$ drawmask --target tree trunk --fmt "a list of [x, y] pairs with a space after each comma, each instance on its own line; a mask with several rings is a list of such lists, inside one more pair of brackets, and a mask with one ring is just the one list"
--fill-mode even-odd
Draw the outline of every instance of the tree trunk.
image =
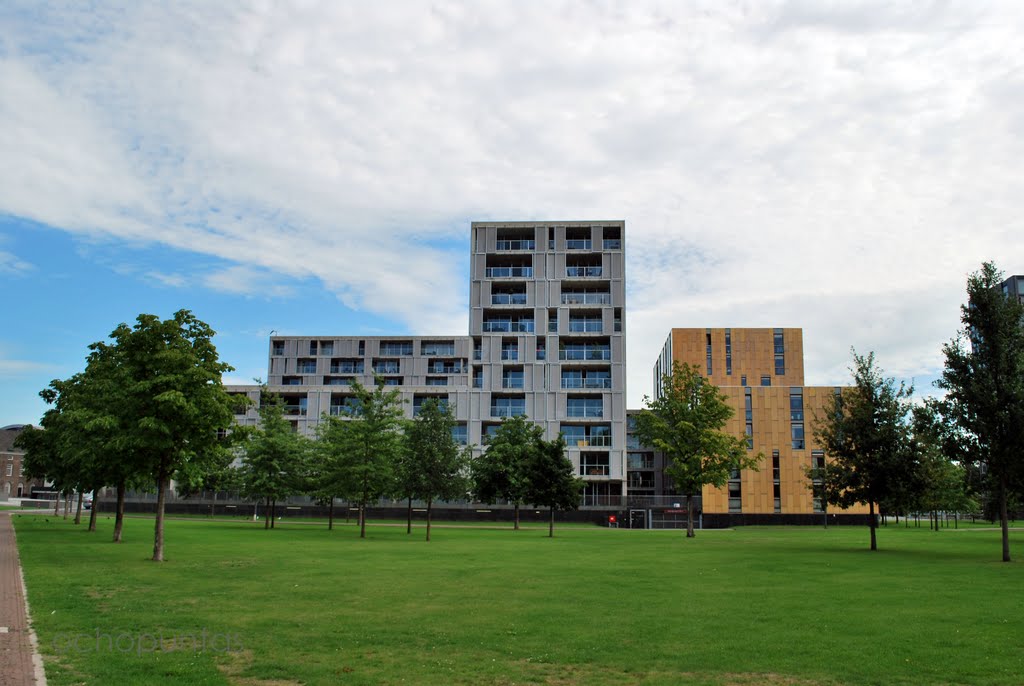
[[691, 495], [686, 495], [687, 519], [687, 528], [686, 537], [691, 538], [695, 537], [694, 524], [694, 513], [692, 497]]
[[876, 534], [876, 524], [874, 503], [873, 501], [869, 503], [869, 514], [870, 522], [869, 520], [870, 532], [870, 550], [875, 551], [877, 550]]
[[74, 522], [75, 525], [80, 525], [81, 521], [81, 514], [83, 506], [83, 495], [80, 491], [78, 494], [78, 500], [77, 504], [75, 517]]
[[70, 492], [64, 492], [64, 513], [63, 518], [66, 520], [69, 516], [70, 512], [71, 494]]
[[520, 506], [517, 501], [514, 506], [514, 530], [519, 530], [520, 526]]
[[365, 538], [366, 527], [365, 516], [365, 501], [360, 503], [359, 509], [360, 531], [360, 538]]
[[114, 530], [113, 539], [114, 543], [120, 543], [122, 539], [126, 494], [126, 483], [122, 480], [117, 485], [117, 498]]
[[431, 539], [431, 525], [432, 503], [432, 499], [428, 497], [427, 501], [426, 524], [426, 540], [428, 543]]
[[1002, 562], [1011, 562], [1008, 532], [1007, 486], [1007, 480], [1004, 473], [1000, 478], [1000, 492], [999, 496], [1000, 502], [1000, 521], [1002, 537]]
[[54, 515], [55, 517], [59, 516], [60, 498], [60, 492], [56, 493], [55, 502]]
[[96, 532], [96, 517], [98, 505], [98, 493], [99, 489], [95, 488], [92, 493], [92, 506], [89, 519], [88, 531], [92, 532]]
[[555, 511], [553, 507], [549, 507], [549, 538], [553, 538], [554, 516]]
[[167, 476], [161, 467], [157, 481], [157, 488], [158, 492], [153, 555], [153, 561], [163, 562], [164, 558], [164, 510], [165, 504]]
[[270, 528], [273, 529], [275, 528], [276, 518], [276, 499], [271, 500], [270, 521]]
[[[412, 512], [412, 497], [409, 495], [407, 505], [407, 534], [411, 534]], [[429, 535], [428, 538], [429, 541]]]
[[335, 497], [331, 496], [329, 502], [329, 530], [333, 530], [334, 512], [334, 498]]
[[265, 500], [265, 505], [264, 526], [265, 530], [269, 530], [270, 526], [270, 499], [268, 496]]

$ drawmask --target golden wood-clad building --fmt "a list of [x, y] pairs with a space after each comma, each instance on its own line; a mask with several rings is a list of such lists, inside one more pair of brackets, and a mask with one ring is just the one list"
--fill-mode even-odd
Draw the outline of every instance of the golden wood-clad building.
[[[824, 510], [807, 477], [806, 470], [827, 458], [813, 436], [815, 419], [830, 411], [838, 387], [805, 386], [802, 330], [798, 328], [736, 328], [672, 329], [653, 370], [655, 397], [660, 393], [662, 376], [670, 372], [675, 361], [691, 365], [722, 389], [735, 413], [725, 429], [747, 438], [749, 451], [765, 455], [758, 471], [745, 470], [735, 473], [726, 488], [705, 487], [700, 501], [705, 527], [747, 523], [821, 523]], [[643, 448], [633, 441], [626, 461], [631, 473], [627, 475], [630, 495], [674, 495], [671, 482], [661, 474], [643, 473], [663, 470], [659, 455], [644, 454]], [[830, 512], [830, 520], [840, 520], [867, 513], [866, 507]]]

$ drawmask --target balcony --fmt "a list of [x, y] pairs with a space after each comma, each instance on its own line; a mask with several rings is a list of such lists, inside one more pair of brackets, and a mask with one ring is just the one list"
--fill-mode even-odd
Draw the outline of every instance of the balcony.
[[502, 387], [506, 389], [524, 389], [524, 378], [502, 378]]
[[443, 344], [434, 344], [425, 342], [421, 344], [421, 355], [425, 356], [448, 357], [456, 355], [454, 344], [447, 343]]
[[494, 406], [492, 405], [490, 409], [490, 416], [495, 417], [512, 417], [526, 415], [525, 406]]
[[488, 278], [532, 278], [533, 274], [533, 270], [532, 266], [522, 266], [518, 267], [487, 267], [484, 275]]
[[566, 271], [566, 277], [602, 277], [602, 266], [567, 266]]
[[400, 365], [397, 363], [375, 363], [372, 369], [375, 374], [398, 374], [400, 370]]
[[287, 416], [305, 416], [307, 413], [307, 409], [305, 405], [299, 405], [285, 404], [282, 408], [282, 413]]
[[621, 239], [603, 239], [603, 250], [618, 250], [622, 247], [621, 243]]
[[428, 374], [458, 374], [465, 373], [466, 369], [462, 364], [433, 364], [428, 367]]
[[610, 348], [567, 347], [559, 350], [559, 359], [570, 361], [607, 361], [611, 359], [611, 353]]
[[501, 251], [520, 251], [527, 250], [531, 251], [535, 249], [535, 241], [527, 239], [520, 239], [518, 240], [497, 240], [496, 245], [496, 250]]
[[589, 239], [566, 239], [566, 250], [592, 250], [592, 241]]
[[570, 319], [568, 326], [569, 332], [576, 333], [603, 333], [603, 322], [599, 319], [586, 319], [574, 320]]
[[611, 304], [611, 297], [610, 293], [602, 292], [584, 293], [572, 292], [563, 292], [561, 295], [561, 303], [569, 305], [584, 304]]
[[566, 416], [576, 418], [599, 418], [603, 417], [603, 407], [594, 405], [574, 405], [570, 404], [567, 408]]
[[610, 377], [589, 378], [567, 377], [561, 378], [561, 388], [566, 389], [610, 389], [612, 386], [612, 381]]
[[496, 305], [527, 305], [527, 297], [526, 293], [492, 293], [491, 300], [491, 304]]
[[392, 343], [386, 342], [382, 342], [380, 346], [380, 355], [385, 356], [411, 356], [413, 353], [413, 346], [411, 342]]
[[517, 332], [532, 333], [535, 329], [534, 320], [524, 320], [487, 320], [483, 322], [483, 331], [491, 333], [512, 333]]
[[342, 363], [332, 364], [330, 367], [330, 374], [364, 374], [364, 365], [361, 363]]
[[568, 447], [611, 447], [611, 436], [605, 435], [596, 435], [594, 436], [584, 436], [566, 437], [566, 442]]
[[518, 361], [519, 357], [518, 350], [502, 350], [501, 355], [501, 360], [506, 361]]

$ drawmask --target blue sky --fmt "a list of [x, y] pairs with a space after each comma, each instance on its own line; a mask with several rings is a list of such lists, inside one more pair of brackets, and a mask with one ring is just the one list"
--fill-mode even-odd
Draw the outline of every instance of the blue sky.
[[843, 383], [852, 347], [875, 351], [881, 367], [926, 391], [941, 367], [941, 345], [955, 334], [966, 275], [990, 258], [1012, 274], [1024, 271], [1020, 190], [1024, 152], [1024, 9], [1018, 3], [762, 2], [509, 3], [505, 2], [258, 3], [10, 2], [0, 4], [0, 272], [8, 314], [0, 340], [0, 423], [37, 421], [43, 408], [36, 394], [51, 378], [79, 371], [88, 344], [143, 311], [165, 316], [187, 307], [218, 330], [218, 346], [240, 382], [264, 374], [268, 334], [463, 333], [466, 329], [468, 233], [470, 220], [625, 219], [627, 260], [628, 402], [635, 406], [649, 389], [651, 366], [670, 326], [798, 326], [804, 329], [808, 384]]

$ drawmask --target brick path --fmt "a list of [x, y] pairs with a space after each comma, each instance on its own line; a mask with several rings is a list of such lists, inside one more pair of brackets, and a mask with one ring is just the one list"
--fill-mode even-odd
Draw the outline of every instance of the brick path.
[[0, 686], [45, 686], [41, 660], [33, 648], [34, 637], [29, 627], [26, 615], [19, 558], [10, 513], [0, 511]]

